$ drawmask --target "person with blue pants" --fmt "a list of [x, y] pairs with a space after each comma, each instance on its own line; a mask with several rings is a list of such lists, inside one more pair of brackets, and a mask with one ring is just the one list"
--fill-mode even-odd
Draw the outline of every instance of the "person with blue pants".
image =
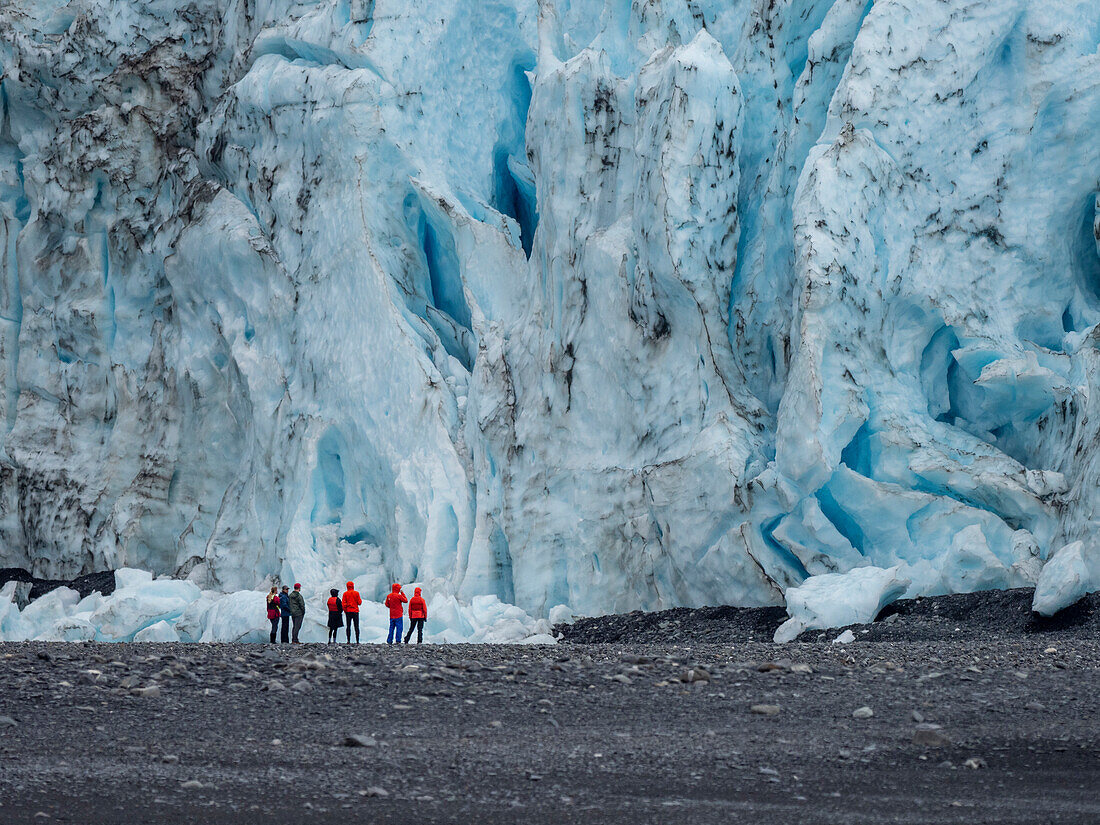
[[400, 583], [393, 583], [391, 593], [385, 598], [384, 605], [389, 608], [390, 615], [389, 630], [387, 638], [387, 644], [402, 644], [404, 605], [408, 600], [405, 594], [401, 590]]

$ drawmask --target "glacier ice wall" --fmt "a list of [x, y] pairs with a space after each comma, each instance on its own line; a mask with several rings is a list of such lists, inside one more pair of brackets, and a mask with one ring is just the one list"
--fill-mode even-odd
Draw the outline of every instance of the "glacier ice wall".
[[15, 0], [0, 7], [0, 562], [54, 578], [128, 566], [189, 579], [204, 590], [247, 590], [262, 580], [357, 581], [366, 598], [381, 598], [391, 580], [420, 580], [463, 601], [491, 595], [541, 616], [560, 603], [585, 613], [699, 603], [773, 604], [810, 576], [897, 566], [915, 594], [1034, 583], [1045, 560], [1066, 544], [1083, 559], [1100, 558], [1096, 532], [1100, 354], [1100, 7], [1087, 0], [486, 0]]

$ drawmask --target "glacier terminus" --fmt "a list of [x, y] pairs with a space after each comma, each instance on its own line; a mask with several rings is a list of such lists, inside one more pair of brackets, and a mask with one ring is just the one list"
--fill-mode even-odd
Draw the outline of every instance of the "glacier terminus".
[[347, 578], [363, 593], [368, 636], [392, 581], [419, 582], [435, 606], [426, 631], [436, 641], [549, 640], [551, 622], [575, 615], [706, 605], [789, 605], [782, 636], [870, 619], [892, 598], [1035, 586], [1034, 610], [1049, 616], [1100, 586], [1100, 4], [1080, 0], [8, 0], [0, 13], [0, 564], [54, 579], [117, 570], [115, 593], [85, 597], [64, 587], [20, 609], [13, 584], [0, 591], [0, 639], [233, 640], [264, 637], [263, 592], [272, 581], [302, 582], [314, 601]]

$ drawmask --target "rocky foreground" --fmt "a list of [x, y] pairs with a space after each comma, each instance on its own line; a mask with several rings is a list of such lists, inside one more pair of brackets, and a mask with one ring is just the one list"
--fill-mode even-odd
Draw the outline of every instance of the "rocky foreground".
[[[1100, 611], [1092, 600], [1056, 625], [1033, 626], [1012, 611], [1013, 594], [992, 594], [969, 604], [928, 599], [868, 628], [853, 628], [854, 642], [844, 645], [817, 639], [780, 646], [765, 642], [767, 620], [750, 611], [656, 614], [657, 634], [688, 642], [564, 643], [551, 647], [457, 646], [442, 647], [195, 645], [0, 644], [0, 822], [157, 823], [407, 822], [658, 823], [677, 821], [779, 823], [1094, 823], [1100, 820]], [[577, 623], [566, 637], [595, 639], [600, 621], [610, 636], [651, 617], [638, 614]], [[742, 637], [705, 642], [683, 628], [698, 624], [713, 638], [724, 623]]]

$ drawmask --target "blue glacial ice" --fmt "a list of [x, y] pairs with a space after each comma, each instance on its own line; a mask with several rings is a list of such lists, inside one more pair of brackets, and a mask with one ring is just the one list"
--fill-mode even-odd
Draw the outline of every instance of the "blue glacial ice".
[[1050, 613], [1100, 585], [1093, 514], [1100, 510], [1100, 332], [1100, 7], [1085, 0], [608, 0], [262, 1], [170, 0], [13, 0], [0, 10], [0, 563], [57, 579], [105, 569], [151, 573], [96, 602], [64, 592], [23, 609], [0, 596], [2, 637], [262, 639], [262, 593], [272, 581], [306, 583], [314, 599], [351, 577], [375, 604], [393, 581], [420, 582], [440, 606], [434, 633], [458, 640], [544, 635], [548, 616], [721, 603], [778, 604], [812, 578], [894, 568], [909, 595], [1040, 584], [1035, 606]]

